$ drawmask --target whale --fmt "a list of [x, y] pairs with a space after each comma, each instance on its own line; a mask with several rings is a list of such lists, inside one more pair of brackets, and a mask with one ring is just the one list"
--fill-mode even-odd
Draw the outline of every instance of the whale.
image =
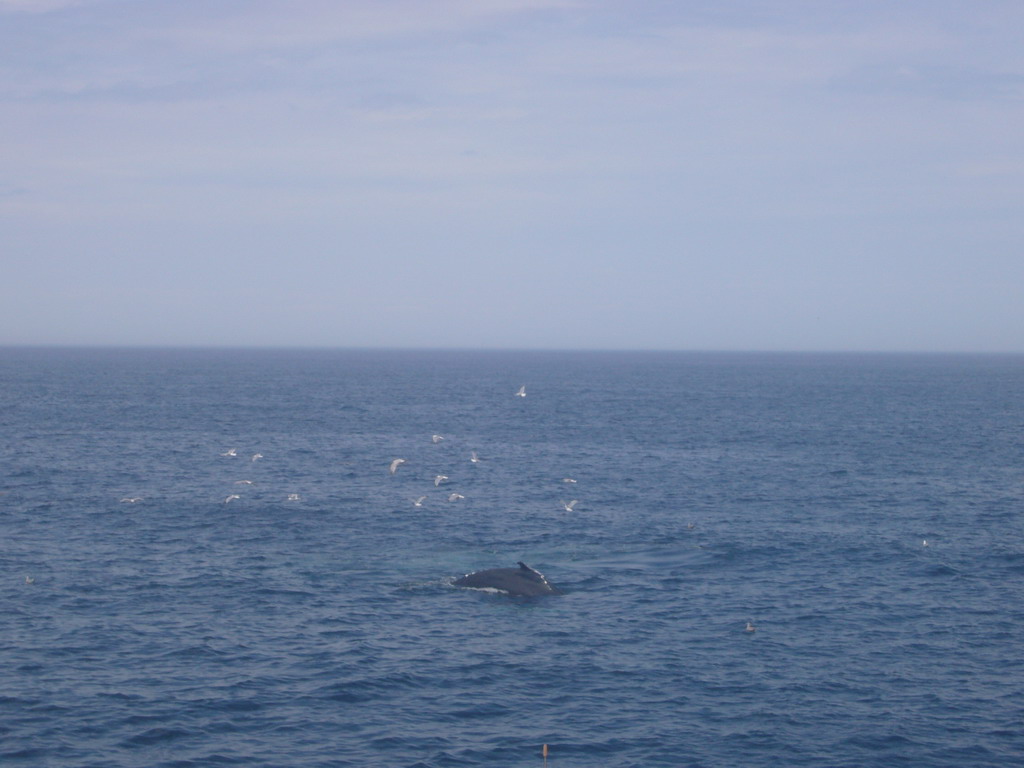
[[524, 596], [528, 597], [557, 594], [562, 594], [560, 590], [549, 582], [543, 575], [520, 561], [517, 568], [498, 568], [479, 571], [467, 574], [454, 581], [454, 585], [467, 588], [501, 591], [513, 596]]

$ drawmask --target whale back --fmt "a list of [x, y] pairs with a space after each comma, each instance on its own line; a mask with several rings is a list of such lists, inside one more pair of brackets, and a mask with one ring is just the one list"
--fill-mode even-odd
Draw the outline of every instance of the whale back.
[[500, 568], [478, 571], [466, 575], [453, 582], [457, 586], [476, 589], [490, 589], [502, 591], [514, 596], [535, 596], [551, 594], [561, 594], [560, 590], [548, 582], [544, 576], [520, 561], [517, 568]]

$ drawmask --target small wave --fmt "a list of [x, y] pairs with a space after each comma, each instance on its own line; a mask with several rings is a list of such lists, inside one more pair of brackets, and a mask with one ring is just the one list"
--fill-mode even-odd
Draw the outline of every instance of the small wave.
[[459, 720], [478, 719], [484, 719], [504, 716], [510, 713], [512, 709], [505, 705], [493, 702], [483, 704], [470, 707], [465, 707], [452, 711], [449, 715]]
[[360, 703], [369, 701], [401, 691], [418, 688], [424, 685], [424, 680], [412, 673], [394, 673], [380, 677], [368, 678], [334, 683], [317, 689], [314, 693], [314, 698], [346, 703]]
[[119, 746], [127, 748], [160, 744], [198, 735], [200, 732], [177, 727], [158, 726], [134, 735], [122, 741]]
[[230, 660], [233, 655], [227, 652], [218, 650], [206, 645], [191, 645], [186, 647], [174, 649], [166, 652], [162, 655], [162, 658], [195, 660], [202, 659]]
[[958, 576], [962, 574], [959, 570], [952, 566], [944, 564], [936, 564], [928, 566], [924, 570], [924, 575], [931, 577], [939, 577]]

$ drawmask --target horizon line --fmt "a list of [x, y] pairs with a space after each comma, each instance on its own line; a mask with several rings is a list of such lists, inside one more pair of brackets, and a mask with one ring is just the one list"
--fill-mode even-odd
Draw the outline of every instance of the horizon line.
[[353, 352], [441, 353], [446, 352], [575, 354], [595, 353], [614, 354], [705, 354], [722, 355], [726, 354], [747, 355], [865, 355], [884, 356], [888, 355], [953, 356], [1024, 356], [1024, 350], [969, 350], [895, 349], [822, 349], [690, 348], [634, 347], [544, 347], [512, 346], [508, 347], [460, 346], [398, 346], [239, 344], [137, 344], [103, 343], [76, 344], [72, 343], [0, 343], [0, 350], [180, 351]]

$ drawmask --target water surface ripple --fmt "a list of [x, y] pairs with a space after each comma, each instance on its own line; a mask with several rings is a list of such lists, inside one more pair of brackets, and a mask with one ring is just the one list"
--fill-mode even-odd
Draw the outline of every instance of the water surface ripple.
[[[178, 768], [186, 766], [542, 766], [541, 744], [550, 745], [549, 766], [1004, 766], [1024, 763], [1024, 589], [1024, 357], [555, 353], [6, 349], [0, 357], [0, 765]], [[452, 579], [474, 569], [512, 565], [524, 559], [565, 591], [564, 596], [530, 600], [453, 588]], [[408, 459], [392, 477], [387, 465], [398, 457]]]

